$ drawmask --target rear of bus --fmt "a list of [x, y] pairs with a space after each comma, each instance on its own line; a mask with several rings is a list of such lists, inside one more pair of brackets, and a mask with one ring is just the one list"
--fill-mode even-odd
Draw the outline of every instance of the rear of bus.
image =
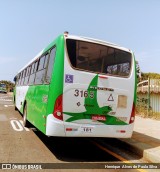
[[[46, 134], [51, 135], [77, 137], [102, 137], [125, 138], [131, 137], [133, 130], [135, 104], [136, 100], [136, 85], [135, 62], [133, 54], [130, 50], [108, 43], [96, 40], [67, 35], [63, 37], [65, 42], [64, 53], [64, 58], [63, 93], [57, 97], [54, 107], [54, 111], [52, 115], [52, 119], [48, 119], [48, 125], [46, 129]], [[54, 125], [50, 124], [54, 117]]]

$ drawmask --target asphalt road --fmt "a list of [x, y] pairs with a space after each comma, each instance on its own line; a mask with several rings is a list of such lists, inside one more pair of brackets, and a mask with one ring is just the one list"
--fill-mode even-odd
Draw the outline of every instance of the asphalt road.
[[[104, 138], [106, 139], [92, 138], [70, 138], [52, 137], [48, 137], [43, 134], [39, 131], [34, 128], [24, 128], [22, 124], [22, 116], [19, 112], [14, 110], [11, 94], [2, 94], [1, 92], [0, 97], [0, 163], [71, 163], [75, 164], [89, 163], [95, 164], [100, 163], [124, 163], [125, 160], [135, 163], [146, 162], [132, 152], [128, 151], [126, 145], [122, 145], [117, 139], [112, 139]], [[84, 171], [93, 171], [98, 169], [84, 169]], [[97, 171], [106, 171], [106, 169], [100, 169]], [[123, 171], [128, 171], [128, 169], [123, 169]], [[62, 171], [59, 168], [58, 171]], [[70, 168], [68, 171], [72, 171]], [[136, 169], [131, 171], [137, 171]], [[114, 170], [108, 170], [111, 171], [116, 171]], [[108, 150], [112, 153], [106, 151]]]

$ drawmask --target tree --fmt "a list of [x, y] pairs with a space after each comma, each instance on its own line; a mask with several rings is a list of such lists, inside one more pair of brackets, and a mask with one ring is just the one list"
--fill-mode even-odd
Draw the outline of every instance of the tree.
[[156, 73], [152, 73], [151, 72], [147, 73], [142, 73], [142, 80], [147, 80], [148, 78], [155, 79], [160, 79], [160, 74]]
[[136, 61], [136, 70], [138, 82], [142, 81], [141, 80], [141, 72], [140, 67], [138, 61]]
[[152, 72], [147, 73], [141, 72], [139, 63], [138, 62], [137, 60], [136, 63], [136, 69], [138, 82], [146, 80], [148, 80], [148, 78], [155, 79], [160, 79], [160, 74], [156, 73], [152, 73]]

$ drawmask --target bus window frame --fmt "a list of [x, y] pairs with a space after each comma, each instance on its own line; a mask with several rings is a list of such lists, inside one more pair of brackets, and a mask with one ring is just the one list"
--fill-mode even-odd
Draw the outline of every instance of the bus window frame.
[[[17, 81], [16, 85], [20, 86], [29, 85], [27, 86], [38, 85], [49, 85], [51, 82], [54, 66], [56, 56], [56, 52], [57, 48], [56, 44], [54, 45], [48, 50], [44, 53], [31, 63], [25, 68], [16, 75], [18, 77], [18, 81]], [[46, 78], [48, 70], [51, 52], [54, 48], [55, 50], [54, 58], [53, 62], [53, 66], [51, 72], [50, 81], [48, 82], [47, 83]], [[35, 85], [36, 73], [43, 70], [45, 70], [44, 74], [44, 78], [42, 83], [36, 84]], [[43, 67], [44, 68], [39, 70], [39, 65], [41, 57], [42, 58], [44, 57]], [[34, 75], [34, 81], [31, 83], [29, 83], [31, 75]], [[26, 83], [25, 82], [26, 77], [28, 77], [28, 79]], [[47, 63], [46, 61], [47, 58]]]
[[[65, 41], [65, 49], [67, 60], [72, 69], [79, 71], [83, 71], [84, 72], [97, 74], [111, 76], [111, 77], [122, 78], [126, 79], [130, 78], [131, 75], [134, 68], [134, 57], [132, 52], [123, 50], [119, 48], [113, 46], [105, 45], [107, 44], [102, 44], [98, 42], [86, 41], [78, 39], [66, 38]], [[79, 68], [73, 66], [70, 60], [70, 59], [67, 46], [67, 39], [78, 41], [86, 42], [89, 43], [96, 44], [110, 48], [114, 48], [112, 49], [117, 50], [123, 51], [129, 53], [130, 53], [131, 57], [130, 67], [130, 71], [128, 76], [112, 75], [112, 74], [97, 72], [92, 71]]]
[[[52, 76], [54, 72], [53, 69], [54, 71], [54, 66], [56, 59], [57, 46], [55, 43], [48, 51], [48, 56], [49, 54], [48, 59], [46, 67], [45, 78], [44, 84], [49, 85], [51, 83], [52, 77]], [[51, 74], [49, 82], [47, 82], [47, 77], [46, 79], [48, 71], [49, 63], [51, 56], [51, 52], [54, 48], [55, 50], [54, 59], [52, 67]], [[47, 56], [47, 53], [46, 54]]]
[[[42, 79], [42, 82], [40, 83], [36, 83], [36, 77], [37, 73], [41, 72], [41, 71], [46, 70], [44, 67], [45, 62], [46, 58], [46, 56], [47, 55], [43, 54], [38, 58], [38, 63], [36, 73], [35, 71], [35, 76], [34, 85], [43, 85], [44, 83], [46, 72], [44, 71], [44, 77], [40, 78]], [[40, 62], [42, 58], [44, 58], [42, 68], [39, 69], [40, 63]]]
[[[36, 85], [34, 84], [35, 82], [35, 73], [36, 75], [35, 66], [37, 71], [37, 68], [36, 63], [38, 62], [39, 58], [38, 58], [30, 64], [31, 67], [32, 65], [30, 75], [29, 74], [28, 84], [27, 85], [31, 86], [32, 85]], [[29, 83], [31, 75], [34, 75], [34, 78], [33, 83]], [[33, 66], [33, 70], [32, 68]], [[32, 72], [34, 73], [31, 73]]]

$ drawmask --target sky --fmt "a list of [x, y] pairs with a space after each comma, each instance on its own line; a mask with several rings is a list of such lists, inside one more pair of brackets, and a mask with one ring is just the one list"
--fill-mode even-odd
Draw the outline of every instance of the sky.
[[142, 72], [151, 72], [160, 73], [160, 4], [160, 0], [136, 0], [132, 1], [126, 0], [54, 0], [0, 0], [0, 80], [8, 80], [12, 81], [17, 72], [44, 48], [59, 35], [64, 33], [64, 31], [69, 31], [69, 34], [94, 38], [117, 44], [130, 49], [134, 52], [136, 59], [139, 63]]

